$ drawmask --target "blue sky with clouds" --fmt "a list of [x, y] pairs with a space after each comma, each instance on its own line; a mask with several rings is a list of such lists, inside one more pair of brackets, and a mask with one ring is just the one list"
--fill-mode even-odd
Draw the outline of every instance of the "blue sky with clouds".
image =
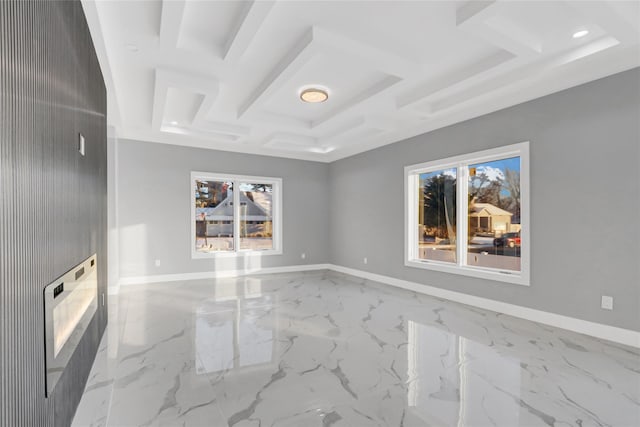
[[[471, 168], [475, 167], [477, 170], [477, 174], [483, 173], [487, 174], [490, 180], [494, 180], [497, 178], [501, 178], [504, 180], [505, 171], [508, 169], [520, 172], [520, 157], [513, 157], [515, 158], [510, 158], [487, 162], [470, 165]], [[449, 169], [420, 174], [420, 180], [422, 181], [427, 180], [433, 177], [439, 176], [444, 174], [456, 178], [456, 168], [451, 168]]]
[[506, 169], [514, 170], [520, 172], [520, 157], [515, 157], [513, 158], [503, 159], [494, 161], [481, 163], [469, 166], [478, 168], [478, 172], [484, 171], [491, 177], [496, 176], [490, 172], [494, 171], [498, 171], [502, 172], [502, 178], [504, 178], [504, 173]]

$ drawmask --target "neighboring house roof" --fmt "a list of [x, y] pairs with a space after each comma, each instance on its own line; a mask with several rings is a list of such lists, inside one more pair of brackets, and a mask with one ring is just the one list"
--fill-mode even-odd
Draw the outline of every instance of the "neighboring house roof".
[[468, 215], [471, 216], [476, 217], [495, 216], [512, 216], [513, 214], [494, 205], [487, 203], [475, 203], [470, 206], [470, 208], [473, 212]]
[[[233, 220], [233, 195], [232, 191], [229, 191], [227, 197], [219, 204], [214, 208], [196, 208], [196, 216], [197, 216], [204, 212], [206, 215], [206, 219], [210, 221], [221, 220]], [[267, 220], [269, 216], [266, 210], [246, 196], [244, 192], [240, 192], [241, 214], [243, 219], [250, 221], [262, 221]]]

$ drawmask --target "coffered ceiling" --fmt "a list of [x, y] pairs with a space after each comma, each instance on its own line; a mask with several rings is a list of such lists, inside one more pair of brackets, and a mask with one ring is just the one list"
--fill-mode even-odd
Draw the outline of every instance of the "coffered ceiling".
[[[331, 161], [496, 110], [640, 65], [640, 2], [584, 1], [258, 1], [82, 1], [109, 90], [109, 121], [117, 128], [119, 136], [156, 142], [324, 161]], [[330, 96], [326, 102], [311, 105], [300, 101], [300, 92], [309, 86], [325, 88]], [[576, 32], [589, 31], [580, 38]]]

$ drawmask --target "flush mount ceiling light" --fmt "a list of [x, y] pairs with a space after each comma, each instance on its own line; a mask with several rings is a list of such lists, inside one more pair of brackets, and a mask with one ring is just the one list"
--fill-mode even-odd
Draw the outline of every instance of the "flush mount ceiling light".
[[573, 36], [574, 39], [581, 38], [589, 34], [589, 31], [587, 30], [579, 30], [574, 33]]
[[174, 126], [178, 125], [178, 122], [176, 121], [171, 121], [170, 124]]
[[309, 103], [320, 103], [325, 101], [328, 99], [328, 95], [327, 91], [322, 89], [316, 88], [309, 88], [304, 90], [300, 93], [300, 97], [302, 101]]

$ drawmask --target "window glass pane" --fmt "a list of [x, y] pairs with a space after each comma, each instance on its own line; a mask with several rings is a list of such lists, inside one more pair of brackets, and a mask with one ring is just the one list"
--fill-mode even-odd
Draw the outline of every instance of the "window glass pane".
[[245, 183], [240, 183], [240, 249], [257, 250], [266, 250], [273, 249], [273, 213], [272, 209], [273, 189], [273, 184]]
[[225, 251], [233, 251], [234, 216], [233, 207], [233, 186], [232, 182], [202, 180], [195, 179], [195, 217], [196, 231], [195, 248], [197, 252], [207, 253]]
[[418, 258], [456, 263], [456, 168], [449, 169], [420, 174], [419, 178], [418, 205], [418, 222], [417, 227], [418, 239]]
[[489, 162], [474, 164], [468, 167], [469, 174], [468, 187], [469, 206], [468, 219], [468, 252], [467, 261], [468, 265], [505, 270], [520, 271], [521, 267], [520, 208], [521, 204], [520, 195], [520, 157], [513, 157]]

